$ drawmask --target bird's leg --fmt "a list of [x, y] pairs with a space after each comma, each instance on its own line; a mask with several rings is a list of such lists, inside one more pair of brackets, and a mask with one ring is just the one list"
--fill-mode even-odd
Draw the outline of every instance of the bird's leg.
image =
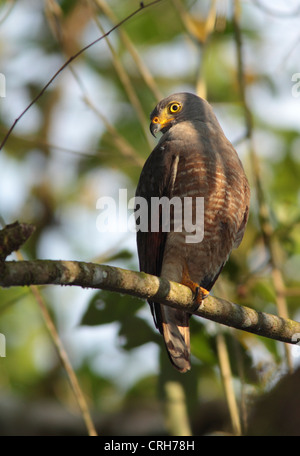
[[182, 274], [182, 278], [181, 283], [186, 286], [190, 288], [194, 295], [194, 302], [197, 307], [196, 308], [200, 305], [201, 305], [202, 301], [209, 295], [209, 291], [202, 287], [198, 284], [194, 282], [190, 279], [188, 268], [186, 264], [187, 263], [185, 263]]

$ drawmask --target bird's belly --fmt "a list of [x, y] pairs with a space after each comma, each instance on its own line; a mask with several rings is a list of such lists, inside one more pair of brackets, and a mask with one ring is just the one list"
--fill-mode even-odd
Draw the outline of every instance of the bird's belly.
[[[210, 175], [205, 166], [205, 175], [200, 163], [196, 169], [195, 166], [185, 164], [183, 173], [179, 169], [172, 196], [180, 196], [182, 212], [178, 213], [174, 211], [172, 228], [172, 232], [168, 233], [165, 248], [161, 275], [172, 281], [181, 282], [184, 269], [187, 268], [191, 280], [203, 286], [217, 276], [222, 266], [226, 261], [232, 249], [237, 231], [239, 226], [243, 203], [232, 188], [228, 189], [228, 183], [223, 173], [215, 169], [214, 176]], [[182, 230], [178, 232], [173, 231], [175, 227]]]
[[218, 272], [224, 261], [223, 251], [220, 259], [219, 249], [215, 245], [215, 241], [211, 241], [204, 237], [202, 241], [198, 243], [187, 243], [186, 238], [190, 236], [190, 233], [184, 231], [180, 233], [172, 232], [168, 234], [164, 254], [161, 275], [169, 280], [181, 283], [184, 271], [187, 271], [191, 280], [203, 286], [204, 282], [212, 280]]

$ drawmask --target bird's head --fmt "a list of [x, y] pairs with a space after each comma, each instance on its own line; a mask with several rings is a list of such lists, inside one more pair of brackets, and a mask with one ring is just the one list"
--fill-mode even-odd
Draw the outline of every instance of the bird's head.
[[150, 115], [150, 121], [151, 119], [150, 128], [151, 133], [154, 137], [160, 130], [163, 134], [174, 125], [180, 122], [185, 121], [205, 120], [206, 115], [211, 113], [211, 109], [208, 103], [201, 98], [191, 93], [184, 92], [182, 93], [177, 93], [169, 96], [158, 103]]

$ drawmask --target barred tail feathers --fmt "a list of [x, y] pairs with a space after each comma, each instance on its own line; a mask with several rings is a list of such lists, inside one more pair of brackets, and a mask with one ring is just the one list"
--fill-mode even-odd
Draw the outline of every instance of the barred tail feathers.
[[190, 315], [185, 312], [165, 306], [161, 306], [162, 326], [162, 332], [169, 357], [172, 363], [181, 373], [184, 373], [191, 369], [190, 360], [190, 336], [189, 323]]

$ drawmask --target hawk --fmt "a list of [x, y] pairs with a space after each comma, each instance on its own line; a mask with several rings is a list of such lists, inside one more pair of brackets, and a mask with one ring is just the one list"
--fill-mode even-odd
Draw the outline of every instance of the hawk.
[[[237, 248], [242, 240], [248, 217], [250, 194], [249, 185], [241, 162], [233, 146], [226, 137], [208, 102], [192, 93], [176, 93], [160, 101], [150, 115], [150, 130], [153, 135], [161, 131], [162, 137], [146, 161], [141, 173], [136, 192], [135, 214], [137, 223], [137, 244], [140, 267], [141, 271], [186, 285], [193, 291], [195, 298], [199, 304], [210, 292], [233, 248]], [[190, 369], [190, 354], [189, 313], [153, 302], [149, 302], [156, 327], [163, 336], [170, 360], [182, 374]], [[165, 206], [156, 203], [164, 198], [168, 201], [183, 203], [181, 208], [185, 209], [185, 201], [190, 201], [191, 223], [187, 225], [184, 210], [175, 209], [175, 204], [169, 204], [169, 221], [164, 212]], [[204, 202], [203, 217], [198, 217], [197, 204], [200, 200]], [[140, 197], [147, 202], [147, 212], [137, 211], [137, 207], [141, 207]], [[143, 225], [141, 217], [145, 217], [143, 229], [139, 229], [138, 222]], [[194, 239], [190, 229], [194, 229]]]

